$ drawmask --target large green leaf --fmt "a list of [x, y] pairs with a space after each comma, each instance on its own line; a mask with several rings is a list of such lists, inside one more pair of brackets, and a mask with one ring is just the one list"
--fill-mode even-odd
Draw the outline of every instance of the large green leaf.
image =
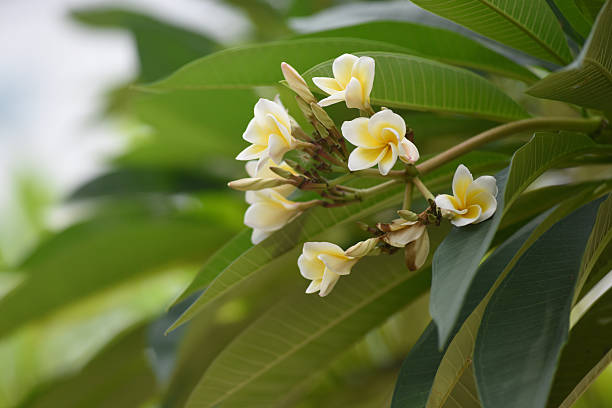
[[583, 49], [577, 59], [565, 68], [546, 77], [527, 90], [530, 95], [572, 103], [585, 107], [604, 111], [608, 116], [612, 115], [612, 63], [612, 1], [607, 1], [596, 20], [595, 25]]
[[268, 407], [283, 396], [283, 391], [304, 379], [305, 375], [319, 369], [333, 357], [373, 328], [380, 324], [390, 315], [426, 292], [429, 284], [429, 269], [423, 269], [415, 274], [407, 271], [400, 257], [366, 258], [357, 265], [348, 279], [339, 283], [331, 295], [325, 298], [304, 294], [302, 284], [244, 331], [218, 356], [191, 395], [187, 407], [212, 407], [221, 404], [225, 407]]
[[575, 31], [584, 39], [588, 38], [591, 28], [591, 23], [583, 14], [574, 0], [554, 0], [554, 3], [563, 16]]
[[27, 280], [0, 300], [0, 312], [3, 317], [0, 321], [0, 335], [4, 335], [11, 330], [33, 319], [37, 319], [69, 303], [110, 287], [131, 278], [172, 266], [202, 262], [211, 251], [218, 246], [218, 241], [229, 238], [233, 229], [221, 220], [216, 221], [207, 217], [187, 215], [153, 216], [141, 214], [127, 217], [104, 218], [76, 225], [54, 236], [40, 246], [19, 268], [27, 274]]
[[[371, 95], [372, 104], [395, 108], [437, 112], [456, 113], [499, 121], [509, 121], [529, 117], [525, 110], [498, 88], [483, 78], [467, 70], [416, 56], [383, 52], [370, 52], [366, 54], [376, 59], [376, 74]], [[305, 78], [332, 76], [332, 60], [318, 64], [303, 74]]]
[[569, 408], [606, 367], [612, 362], [612, 321], [610, 317], [612, 310], [612, 291], [608, 290], [577, 323], [571, 330], [569, 340], [562, 352], [557, 373], [553, 382], [547, 407], [552, 408], [560, 407]]
[[[287, 253], [296, 249], [298, 245], [306, 241], [312, 241], [318, 236], [324, 237], [325, 232], [338, 225], [360, 220], [366, 216], [388, 208], [400, 203], [402, 198], [401, 186], [358, 203], [347, 206], [330, 209], [318, 208], [311, 210], [299, 217], [293, 222], [258, 245], [251, 247], [245, 237], [237, 239], [237, 247], [230, 243], [212, 259], [220, 259], [219, 265], [203, 272], [209, 276], [217, 275], [207, 289], [176, 322], [171, 329], [189, 320], [209, 303], [228, 293], [252, 276], [262, 272], [270, 262]], [[507, 161], [506, 156], [498, 154], [475, 152], [463, 157], [460, 161], [474, 166], [475, 171], [498, 167]], [[424, 180], [434, 191], [449, 183], [457, 163], [455, 161], [425, 176]], [[241, 247], [244, 252], [237, 258], [233, 258]], [[204, 282], [208, 281], [209, 277], [204, 278], [197, 276]], [[229, 258], [234, 260], [228, 264]]]
[[168, 90], [243, 89], [258, 86], [268, 86], [277, 84], [283, 78], [280, 67], [281, 62], [285, 61], [301, 72], [323, 61], [335, 58], [344, 53], [364, 51], [381, 51], [404, 52], [404, 48], [381, 42], [347, 38], [316, 38], [310, 39], [285, 40], [261, 44], [250, 45], [227, 49], [189, 63], [165, 79], [149, 86], [152, 90]]
[[584, 206], [556, 224], [527, 250], [507, 277], [493, 294], [483, 317], [476, 341], [474, 356], [474, 364], [479, 393], [484, 405], [498, 407], [545, 407], [557, 366], [560, 350], [567, 340], [572, 297], [580, 266], [581, 260], [601, 199]]
[[465, 26], [485, 36], [542, 59], [557, 63], [564, 64], [571, 60], [571, 55], [560, 25], [545, 0], [516, 0], [512, 1], [498, 0], [414, 0], [414, 3], [427, 10]]
[[397, 45], [410, 50], [411, 54], [436, 60], [445, 63], [497, 74], [530, 82], [538, 78], [530, 71], [507, 58], [485, 47], [479, 43], [469, 38], [448, 30], [407, 22], [380, 21], [368, 23], [313, 33], [303, 36], [308, 38], [319, 37], [345, 37], [360, 38], [384, 42]]
[[462, 303], [469, 288], [473, 281], [481, 259], [489, 248], [503, 214], [511, 207], [523, 190], [545, 171], [579, 155], [590, 153], [612, 154], [612, 148], [598, 145], [585, 135], [566, 133], [555, 134], [551, 133], [537, 133], [532, 140], [516, 152], [513, 158], [506, 181], [499, 178], [498, 183], [499, 192], [497, 197], [498, 205], [496, 213], [491, 220], [475, 225], [454, 229], [436, 251], [433, 264], [432, 290], [430, 312], [439, 329], [441, 346], [446, 342], [454, 327]]
[[115, 29], [119, 28], [127, 30], [133, 35], [137, 47], [140, 63], [140, 81], [152, 81], [167, 75], [184, 64], [208, 54], [218, 47], [215, 42], [201, 34], [160, 21], [147, 15], [120, 8], [97, 8], [72, 11], [72, 17], [81, 22], [92, 26]]

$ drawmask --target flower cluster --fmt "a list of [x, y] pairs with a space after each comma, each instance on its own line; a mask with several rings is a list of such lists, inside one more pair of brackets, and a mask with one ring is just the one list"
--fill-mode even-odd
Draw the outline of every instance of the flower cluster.
[[[319, 101], [313, 94], [305, 79], [289, 64], [281, 63], [281, 69], [287, 85], [295, 94], [299, 109], [314, 131], [309, 135], [289, 113], [280, 101], [261, 98], [254, 107], [254, 115], [243, 135], [243, 139], [251, 144], [236, 157], [245, 161], [249, 177], [229, 182], [231, 188], [246, 192], [246, 200], [249, 205], [244, 217], [244, 224], [253, 229], [252, 242], [257, 244], [296, 219], [306, 210], [313, 207], [332, 207], [349, 205], [399, 183], [406, 183], [404, 209], [397, 212], [400, 217], [387, 223], [380, 222], [372, 227], [362, 224], [363, 229], [370, 234], [370, 238], [358, 242], [346, 250], [331, 242], [306, 242], [297, 262], [301, 275], [311, 281], [305, 292], [325, 296], [331, 292], [341, 276], [350, 274], [352, 268], [362, 257], [391, 254], [403, 248], [407, 269], [417, 270], [427, 263], [430, 250], [428, 227], [440, 225], [444, 217], [458, 228], [491, 218], [496, 209], [497, 186], [494, 177], [484, 176], [474, 180], [468, 169], [461, 164], [457, 169], [452, 183], [453, 195], [442, 194], [434, 197], [418, 177], [419, 152], [413, 141], [413, 133], [399, 114], [383, 107], [376, 113], [372, 107], [370, 96], [373, 88], [375, 73], [375, 59], [344, 54], [334, 60], [332, 67], [333, 77], [312, 77], [313, 84], [329, 96]], [[342, 123], [339, 129], [323, 107], [343, 101], [350, 108], [360, 109], [360, 116]], [[412, 186], [416, 186], [428, 203], [428, 208], [417, 214], [410, 210]], [[351, 182], [362, 177], [387, 178], [386, 182], [363, 189], [356, 188]], [[303, 200], [312, 191], [318, 195], [317, 199]], [[399, 160], [403, 164], [401, 169], [393, 170]], [[356, 147], [349, 152], [346, 141]]]

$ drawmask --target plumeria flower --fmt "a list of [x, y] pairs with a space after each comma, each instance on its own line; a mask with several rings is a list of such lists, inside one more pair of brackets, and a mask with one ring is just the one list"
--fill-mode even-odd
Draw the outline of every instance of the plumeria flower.
[[435, 198], [436, 205], [441, 209], [444, 216], [451, 219], [452, 224], [459, 227], [488, 220], [495, 213], [497, 205], [496, 196], [498, 192], [495, 178], [491, 176], [482, 176], [474, 180], [470, 172], [467, 167], [462, 164], [456, 169], [452, 183], [453, 195], [442, 194]]
[[375, 62], [373, 58], [369, 57], [360, 57], [350, 54], [344, 54], [334, 60], [332, 67], [334, 78], [316, 77], [312, 79], [315, 85], [331, 96], [324, 99], [319, 102], [319, 106], [326, 106], [345, 100], [348, 108], [357, 108], [362, 110], [366, 110], [370, 109], [370, 95], [373, 84], [375, 72]]
[[409, 269], [416, 270], [420, 268], [425, 262], [428, 256], [429, 252], [430, 243], [427, 231], [425, 225], [418, 221], [409, 221], [400, 218], [395, 220], [389, 224], [385, 224], [383, 229], [379, 225], [379, 229], [388, 231], [382, 236], [382, 240], [393, 247], [405, 247], [405, 260]]
[[358, 147], [351, 152], [349, 157], [348, 166], [351, 171], [362, 170], [378, 164], [380, 173], [386, 175], [394, 165], [398, 157], [406, 163], [413, 163], [419, 159], [419, 152], [414, 144], [405, 138], [406, 126], [403, 118], [388, 109], [376, 113], [370, 118], [361, 117], [343, 123], [341, 128], [343, 136], [350, 142]]
[[243, 139], [253, 144], [244, 150], [235, 158], [239, 160], [248, 160], [259, 159], [258, 168], [264, 167], [269, 158], [278, 165], [282, 160], [284, 154], [295, 147], [297, 140], [291, 135], [291, 119], [287, 111], [280, 103], [262, 98], [256, 103], [254, 110], [254, 117], [249, 123], [243, 135]]
[[[295, 175], [297, 172], [284, 161], [279, 164], [274, 163], [270, 158], [258, 169], [257, 166], [259, 161], [248, 161], [245, 166], [248, 175], [253, 178], [270, 179], [281, 179], [283, 178], [269, 168], [273, 166], [286, 170]], [[274, 190], [285, 197], [287, 197], [297, 189], [296, 187], [290, 184], [285, 184], [285, 185], [274, 187]], [[246, 191], [247, 198], [247, 202], [249, 201], [248, 197], [253, 191]]]
[[303, 252], [298, 259], [298, 266], [303, 277], [312, 281], [306, 290], [306, 293], [313, 293], [318, 291], [321, 297], [325, 296], [329, 294], [341, 276], [350, 274], [352, 268], [359, 258], [346, 255], [345, 251], [336, 244], [325, 242], [306, 242], [303, 247]]

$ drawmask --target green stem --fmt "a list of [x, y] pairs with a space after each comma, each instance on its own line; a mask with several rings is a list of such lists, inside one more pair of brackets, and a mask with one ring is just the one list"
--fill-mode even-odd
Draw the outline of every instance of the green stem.
[[393, 179], [377, 185], [369, 188], [359, 190], [355, 192], [356, 198], [363, 199], [368, 196], [376, 194], [387, 189], [396, 185], [397, 184], [401, 183], [402, 180], [397, 179]]
[[404, 196], [402, 209], [407, 210], [409, 210], [411, 206], [413, 183], [409, 180], [406, 184], [404, 192]]
[[419, 164], [416, 167], [420, 174], [425, 174], [456, 158], [473, 150], [487, 143], [525, 131], [559, 130], [578, 131], [589, 133], [595, 131], [600, 128], [602, 122], [601, 118], [592, 118], [588, 119], [578, 118], [552, 117], [538, 117], [540, 118], [525, 119], [501, 125], [483, 132]]
[[328, 186], [331, 187], [333, 187], [346, 181], [351, 179], [354, 175], [352, 173], [348, 173], [348, 174], [343, 175], [336, 178], [328, 182]]
[[399, 170], [391, 171], [386, 175], [381, 174], [378, 169], [372, 169], [367, 169], [355, 171], [351, 172], [351, 174], [359, 176], [372, 177], [382, 178], [386, 179], [393, 178], [404, 178], [405, 174], [404, 170]]
[[412, 181], [417, 188], [421, 193], [426, 200], [434, 200], [435, 198], [433, 195], [418, 177], [413, 177]]

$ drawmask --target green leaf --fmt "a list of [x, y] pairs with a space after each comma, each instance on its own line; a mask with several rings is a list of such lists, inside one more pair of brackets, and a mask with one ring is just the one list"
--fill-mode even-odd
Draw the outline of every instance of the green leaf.
[[574, 0], [554, 0], [554, 3], [571, 26], [583, 39], [587, 38], [591, 30], [591, 21], [585, 17], [580, 9], [579, 9]]
[[414, 0], [415, 4], [427, 10], [453, 21], [490, 38], [539, 58], [561, 64], [565, 64], [571, 60], [571, 55], [560, 25], [545, 0], [516, 0], [511, 2], [502, 0]]
[[104, 350], [80, 372], [56, 382], [48, 384], [42, 388], [20, 407], [25, 408], [87, 407], [93, 408], [111, 406], [118, 408], [132, 408], [140, 405], [153, 396], [157, 388], [156, 378], [151, 370], [149, 362], [145, 353], [147, 346], [146, 341], [146, 330], [139, 328], [124, 335]]
[[[296, 249], [301, 243], [314, 240], [317, 236], [323, 236], [334, 226], [360, 220], [368, 215], [399, 204], [402, 198], [402, 190], [399, 185], [398, 188], [382, 193], [363, 202], [347, 206], [330, 209], [318, 208], [308, 211], [293, 222], [261, 243], [248, 249], [228, 265], [227, 263], [239, 248], [235, 248], [231, 245], [214, 257], [227, 260], [219, 262], [219, 267], [226, 267], [222, 270], [215, 268], [204, 272], [210, 276], [218, 274], [206, 290], [175, 323], [169, 330], [173, 329], [189, 320], [209, 303], [225, 295], [256, 274], [263, 273], [272, 261], [289, 252]], [[462, 163], [473, 164], [474, 170], [498, 167], [507, 160], [505, 155], [478, 152], [474, 152], [461, 158]], [[431, 190], [435, 190], [448, 183], [458, 162], [455, 161], [432, 172], [423, 178]], [[243, 244], [247, 238], [242, 238]]]
[[233, 231], [225, 225], [205, 217], [185, 216], [148, 216], [142, 214], [125, 217], [99, 219], [76, 225], [54, 236], [45, 242], [21, 265], [20, 269], [28, 275], [23, 283], [0, 300], [0, 336], [34, 319], [38, 319], [69, 303], [133, 278], [174, 266], [201, 262], [218, 244], [218, 240], [228, 239]]
[[143, 14], [120, 8], [97, 8], [73, 11], [71, 14], [73, 18], [80, 22], [96, 27], [111, 28], [120, 28], [130, 31], [135, 40], [140, 62], [140, 81], [153, 81], [169, 74], [184, 64], [208, 54], [218, 47], [215, 42], [201, 34], [190, 31], [184, 28], [169, 24]]
[[314, 65], [348, 52], [371, 51], [378, 50], [400, 52], [406, 51], [400, 47], [375, 41], [341, 38], [317, 38], [277, 41], [268, 43], [243, 46], [227, 49], [189, 63], [168, 77], [147, 87], [152, 90], [172, 90], [243, 89], [259, 86], [269, 86], [277, 84], [283, 78], [280, 67], [281, 62], [285, 61], [301, 72]]
[[598, 376], [612, 361], [612, 321], [610, 317], [612, 310], [612, 291], [608, 290], [577, 323], [571, 330], [568, 343], [564, 348], [561, 355], [557, 372], [555, 376], [548, 401], [547, 408], [569, 408]]
[[[278, 399], [283, 397], [283, 392], [293, 384], [298, 383], [310, 372], [318, 369], [332, 358], [370, 330], [383, 322], [388, 316], [426, 292], [429, 284], [429, 269], [423, 269], [416, 273], [408, 273], [399, 256], [378, 258], [365, 258], [356, 265], [351, 275], [343, 282], [339, 282], [331, 295], [325, 298], [304, 294], [302, 284], [245, 330], [217, 357], [191, 395], [186, 407], [211, 407], [221, 404], [225, 407], [269, 407]], [[379, 271], [384, 273], [375, 273], [374, 267]]]
[[340, 37], [360, 38], [393, 44], [410, 50], [410, 54], [432, 59], [441, 62], [466, 68], [493, 73], [521, 80], [529, 83], [538, 78], [532, 72], [507, 58], [489, 49], [477, 42], [454, 32], [443, 29], [407, 22], [381, 21], [323, 31], [305, 35], [301, 38]]
[[[527, 113], [516, 102], [487, 80], [467, 70], [415, 56], [382, 52], [370, 52], [366, 54], [376, 60], [376, 74], [371, 95], [372, 104], [394, 108], [451, 113], [456, 113], [504, 122], [528, 117]], [[332, 77], [332, 60], [320, 64], [305, 72], [304, 76], [307, 80], [316, 77]]]
[[608, 1], [598, 16], [593, 29], [583, 49], [577, 59], [571, 64], [559, 71], [549, 75], [529, 88], [526, 92], [531, 95], [543, 98], [558, 100], [586, 107], [604, 111], [608, 116], [612, 115], [612, 63], [612, 58], [610, 54], [612, 49], [612, 1]]
[[589, 203], [556, 224], [528, 249], [516, 264], [511, 272], [493, 294], [481, 322], [474, 353], [474, 364], [478, 388], [483, 405], [498, 407], [545, 407], [561, 349], [567, 340], [572, 297], [580, 266], [580, 262], [601, 200]]

